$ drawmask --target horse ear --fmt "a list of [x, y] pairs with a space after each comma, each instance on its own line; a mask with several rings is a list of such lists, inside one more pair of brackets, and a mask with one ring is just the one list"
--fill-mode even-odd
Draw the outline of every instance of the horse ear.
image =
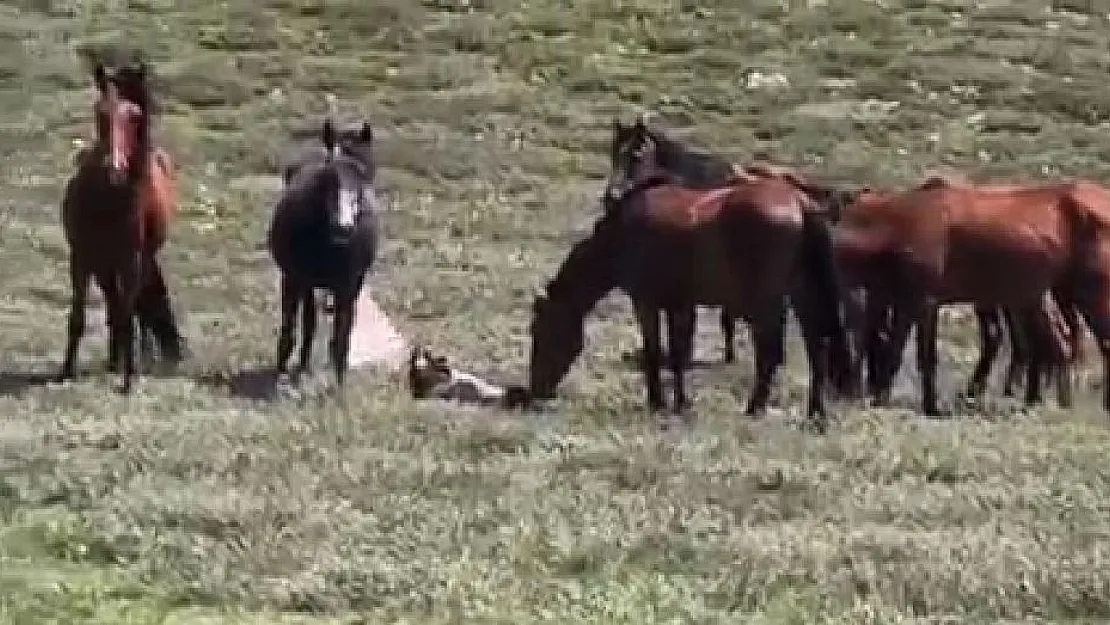
[[325, 119], [322, 129], [322, 141], [325, 148], [330, 154], [335, 150], [337, 141], [336, 130], [332, 120], [330, 117]]
[[93, 73], [94, 83], [97, 89], [102, 92], [106, 90], [108, 78], [107, 77], [107, 72], [102, 62], [98, 62], [95, 66]]
[[373, 142], [374, 137], [372, 125], [369, 121], [364, 121], [361, 128], [358, 136], [360, 142], [369, 144]]

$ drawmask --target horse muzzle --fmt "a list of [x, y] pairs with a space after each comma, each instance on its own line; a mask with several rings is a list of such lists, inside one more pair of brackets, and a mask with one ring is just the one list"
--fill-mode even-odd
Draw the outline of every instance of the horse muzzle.
[[124, 168], [116, 166], [113, 162], [109, 161], [105, 163], [105, 168], [107, 180], [112, 186], [121, 186], [127, 183], [129, 179], [128, 171]]
[[627, 193], [628, 185], [624, 184], [609, 184], [606, 189], [605, 195], [611, 202], [618, 202], [622, 200]]

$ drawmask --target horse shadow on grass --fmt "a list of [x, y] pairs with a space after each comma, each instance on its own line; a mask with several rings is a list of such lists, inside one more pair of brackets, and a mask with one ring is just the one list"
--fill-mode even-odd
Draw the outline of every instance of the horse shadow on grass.
[[273, 367], [257, 366], [234, 372], [215, 372], [202, 375], [197, 379], [198, 383], [214, 390], [218, 389], [228, 392], [232, 397], [257, 401], [268, 401], [278, 399], [281, 395], [282, 385]]
[[22, 396], [28, 391], [34, 388], [44, 387], [54, 382], [57, 377], [56, 373], [17, 371], [0, 371], [0, 396], [13, 397], [17, 398]]
[[[626, 370], [642, 371], [641, 351], [637, 350], [630, 350], [620, 354], [619, 361], [621, 367]], [[700, 357], [693, 357], [688, 365], [688, 369], [695, 370], [710, 369], [727, 366], [731, 363], [725, 363], [723, 359], [715, 359]], [[669, 363], [668, 356], [664, 354], [661, 366], [665, 369], [669, 369]]]

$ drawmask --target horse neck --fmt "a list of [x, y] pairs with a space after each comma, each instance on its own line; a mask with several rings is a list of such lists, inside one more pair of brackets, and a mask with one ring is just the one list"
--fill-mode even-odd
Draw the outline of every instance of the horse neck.
[[668, 169], [682, 165], [683, 161], [692, 153], [690, 151], [678, 143], [666, 137], [658, 135], [652, 135], [651, 138], [656, 146], [656, 158], [658, 166], [664, 169]]
[[547, 286], [547, 295], [553, 301], [564, 302], [582, 318], [606, 295], [616, 286], [616, 278], [612, 269], [614, 261], [613, 233], [609, 229], [612, 225], [599, 223], [593, 234], [573, 247], [570, 253]]

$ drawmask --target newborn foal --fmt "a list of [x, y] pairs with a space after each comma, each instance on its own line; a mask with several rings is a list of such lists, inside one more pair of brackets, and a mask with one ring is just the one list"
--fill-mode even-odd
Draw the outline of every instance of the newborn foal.
[[494, 406], [514, 407], [526, 404], [526, 391], [521, 387], [514, 386], [504, 387], [490, 383], [472, 374], [450, 367], [445, 357], [434, 357], [427, 348], [414, 346], [410, 354], [408, 378], [411, 391], [415, 399], [424, 399], [431, 398], [456, 401], [460, 403]]

